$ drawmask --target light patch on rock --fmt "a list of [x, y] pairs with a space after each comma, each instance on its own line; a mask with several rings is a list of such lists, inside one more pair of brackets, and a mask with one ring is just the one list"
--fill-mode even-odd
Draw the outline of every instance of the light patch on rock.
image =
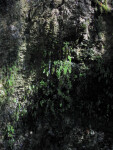
[[0, 88], [4, 87], [3, 86], [0, 82]]

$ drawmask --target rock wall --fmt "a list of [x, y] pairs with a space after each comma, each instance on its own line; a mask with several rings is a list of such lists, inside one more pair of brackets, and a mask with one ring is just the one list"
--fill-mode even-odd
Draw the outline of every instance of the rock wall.
[[[31, 102], [30, 102], [29, 98], [32, 99], [32, 95], [34, 94], [31, 89], [31, 85], [35, 83], [38, 84], [39, 79], [42, 77], [42, 70], [41, 66], [43, 62], [49, 62], [53, 60], [62, 60], [64, 56], [62, 50], [63, 45], [67, 42], [72, 45], [74, 49], [72, 63], [76, 62], [79, 67], [82, 63], [77, 60], [77, 55], [83, 56], [82, 51], [86, 51], [92, 49], [95, 56], [102, 56], [106, 62], [112, 62], [113, 37], [112, 39], [113, 27], [112, 4], [110, 0], [108, 2], [109, 12], [101, 11], [101, 7], [97, 1], [85, 0], [16, 0], [17, 1], [11, 0], [2, 0], [0, 3], [0, 121], [0, 125], [1, 127], [0, 132], [0, 136], [1, 140], [0, 143], [1, 148], [6, 147], [6, 150], [9, 140], [13, 142], [13, 136], [9, 137], [2, 131], [6, 131], [8, 127], [12, 127], [12, 123], [17, 130], [18, 136], [13, 144], [13, 149], [19, 150], [24, 142], [23, 149], [26, 149], [26, 143], [27, 139], [29, 144], [29, 150], [34, 144], [34, 149], [36, 149], [38, 144], [42, 150], [47, 149], [53, 149], [57, 150], [59, 147], [63, 150], [66, 149], [74, 149], [74, 141], [79, 144], [78, 149], [80, 149], [80, 144], [85, 142], [85, 146], [81, 149], [92, 148], [90, 147], [97, 148], [98, 142], [95, 143], [95, 138], [97, 142], [97, 135], [99, 134], [91, 130], [85, 136], [85, 131], [78, 128], [74, 128], [67, 133], [70, 137], [65, 137], [60, 136], [62, 143], [57, 144], [55, 135], [58, 133], [53, 134], [53, 129], [46, 124], [41, 123], [37, 121], [36, 123], [38, 127], [36, 133], [38, 134], [33, 134], [30, 128], [26, 128], [21, 135], [18, 126], [21, 128], [19, 123], [15, 124], [13, 121], [15, 117], [17, 122], [22, 121], [21, 118], [19, 121], [19, 114], [24, 114], [24, 108], [29, 108]], [[73, 124], [67, 116], [65, 116], [64, 124], [68, 123], [66, 127]], [[87, 146], [87, 142], [84, 141], [87, 139], [90, 141], [92, 135], [92, 144]], [[80, 94], [80, 89], [82, 85], [77, 85], [77, 93]], [[43, 140], [45, 140], [45, 147], [44, 147], [38, 143], [43, 144]], [[53, 145], [49, 146], [49, 141], [51, 145], [51, 138], [53, 138], [52, 144]], [[29, 124], [34, 120], [27, 120]], [[72, 137], [77, 135], [78, 133], [78, 137]], [[59, 126], [55, 125], [56, 129]], [[40, 140], [37, 142], [37, 141], [38, 137]], [[2, 141], [6, 138], [5, 142]], [[44, 137], [42, 136], [47, 133]], [[64, 134], [66, 135], [65, 130]], [[103, 133], [100, 134], [103, 136]]]
[[[106, 53], [106, 48], [104, 47], [108, 47], [108, 43], [106, 46], [106, 39], [108, 39], [107, 35], [108, 36], [112, 37], [112, 35], [108, 35], [109, 30], [108, 29], [108, 21], [105, 19], [110, 18], [109, 20], [113, 19], [111, 13], [107, 13], [103, 12], [104, 13], [100, 15], [98, 10], [100, 6], [94, 1], [70, 1], [51, 1], [47, 0], [49, 1], [38, 2], [34, 1], [25, 1], [23, 6], [23, 11], [21, 16], [25, 22], [24, 23], [24, 35], [26, 39], [28, 52], [29, 50], [34, 48], [37, 47], [37, 49], [47, 49], [47, 51], [51, 51], [49, 50], [54, 48], [52, 44], [53, 42], [56, 47], [55, 49], [56, 49], [60, 52], [63, 42], [67, 41], [71, 41], [73, 44], [76, 40], [76, 47], [78, 44], [78, 48], [82, 43], [89, 43], [96, 52], [101, 55], [102, 54]], [[112, 32], [112, 23], [109, 21], [111, 25], [110, 31]], [[35, 57], [31, 53], [29, 57]], [[109, 7], [111, 7], [111, 2], [109, 2]], [[55, 40], [58, 44], [55, 45]]]

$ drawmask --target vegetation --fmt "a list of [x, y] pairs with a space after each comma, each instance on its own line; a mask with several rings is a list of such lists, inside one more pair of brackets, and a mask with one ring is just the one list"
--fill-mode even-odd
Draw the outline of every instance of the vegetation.
[[104, 3], [100, 2], [102, 1], [96, 0], [96, 3], [100, 6], [100, 10], [101, 12], [105, 12], [106, 13], [111, 12], [111, 8], [108, 6], [107, 1], [107, 0], [104, 1]]
[[[62, 51], [62, 60], [51, 60], [48, 58], [49, 61], [42, 65], [42, 74], [38, 82], [33, 81], [29, 87], [25, 89], [25, 94], [21, 101], [17, 101], [15, 97], [13, 102], [16, 106], [12, 116], [12, 122], [7, 122], [7, 126], [4, 130], [5, 137], [8, 141], [7, 145], [8, 149], [13, 149], [14, 145], [16, 141], [16, 135], [22, 133], [18, 129], [18, 124], [26, 133], [28, 129], [30, 133], [31, 132], [36, 132], [37, 128], [36, 122], [44, 117], [47, 118], [55, 117], [52, 125], [51, 123], [51, 118], [48, 122], [51, 127], [54, 128], [54, 124], [56, 121], [60, 123], [59, 121], [64, 118], [64, 113], [72, 116], [76, 113], [76, 117], [85, 118], [87, 115], [88, 124], [83, 120], [86, 127], [89, 123], [93, 127], [92, 120], [97, 120], [106, 123], [111, 120], [113, 105], [112, 100], [113, 96], [112, 91], [112, 86], [113, 74], [112, 70], [111, 65], [106, 65], [103, 60], [99, 55], [95, 55], [94, 51], [90, 48], [86, 50], [85, 48], [80, 50], [80, 51], [72, 46], [69, 42], [65, 42]], [[6, 77], [6, 81], [4, 81], [4, 88], [5, 94], [8, 100], [7, 103], [9, 103], [11, 95], [13, 95], [14, 91], [14, 86], [16, 83], [15, 76], [17, 73], [17, 68], [15, 65], [11, 68], [8, 68], [9, 72]], [[23, 101], [27, 101], [27, 103], [23, 108], [22, 101]], [[61, 130], [57, 128], [53, 130], [56, 132]], [[33, 144], [38, 148], [37, 142]], [[57, 135], [57, 138], [60, 138], [60, 135]], [[92, 82], [96, 84], [92, 86]], [[34, 148], [32, 144], [32, 149]], [[73, 116], [71, 119], [73, 120]]]

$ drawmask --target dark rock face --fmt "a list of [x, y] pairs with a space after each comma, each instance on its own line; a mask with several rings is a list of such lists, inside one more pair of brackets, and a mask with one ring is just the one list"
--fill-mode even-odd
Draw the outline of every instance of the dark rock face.
[[[86, 2], [87, 1], [76, 1], [72, 0], [68, 1], [51, 1], [47, 0], [49, 1], [43, 1], [43, 3], [38, 2], [36, 8], [31, 5], [30, 10], [28, 10], [29, 16], [33, 24], [38, 27], [40, 25], [44, 26], [43, 27], [42, 32], [47, 35], [47, 32], [48, 34], [50, 30], [52, 31], [54, 36], [58, 36], [60, 33], [61, 38], [67, 38], [71, 36], [76, 37], [80, 34], [79, 32], [80, 26], [82, 29], [82, 26], [86, 26], [86, 28], [88, 28], [88, 26], [87, 25], [91, 23], [93, 18], [94, 13], [94, 9], [95, 8], [91, 7], [91, 2], [90, 0]], [[87, 32], [88, 29], [83, 29], [86, 30], [83, 32]], [[36, 24], [36, 22], [40, 22], [37, 25]], [[38, 20], [37, 18], [35, 19], [36, 16], [38, 16]], [[85, 38], [88, 39], [88, 37]], [[89, 33], [85, 33], [87, 34]]]
[[0, 65], [1, 67], [11, 64], [16, 61], [17, 57], [17, 52], [19, 47], [20, 41], [20, 23], [19, 16], [20, 10], [18, 0], [17, 1], [11, 0], [1, 0], [0, 3], [0, 35], [0, 58], [1, 60]]
[[[70, 1], [62, 0], [56, 0], [52, 1], [48, 0], [45, 1], [25, 1], [24, 5], [21, 11], [21, 17], [23, 21], [23, 36], [26, 38], [27, 42], [28, 55], [30, 55], [26, 57], [27, 62], [29, 60], [27, 58], [30, 58], [29, 62], [30, 61], [35, 58], [32, 58], [36, 56], [39, 58], [36, 58], [35, 62], [38, 63], [37, 60], [42, 56], [43, 50], [44, 49], [48, 49], [46, 50], [49, 51], [53, 49], [52, 43], [56, 43], [54, 42], [57, 41], [57, 44], [53, 47], [57, 47], [54, 49], [61, 49], [63, 42], [67, 41], [71, 41], [73, 42], [77, 41], [78, 44], [84, 41], [88, 42], [92, 40], [93, 42], [95, 34], [92, 31], [94, 27], [94, 16], [95, 10], [94, 12], [94, 7], [92, 7], [92, 3], [90, 0], [88, 1], [68, 0]], [[36, 55], [30, 54], [31, 49], [35, 49]], [[42, 51], [39, 55], [39, 49], [42, 49]], [[56, 52], [54, 56], [57, 56]], [[36, 48], [37, 46], [37, 52], [36, 50], [35, 46]]]
[[[113, 18], [112, 14], [100, 14], [100, 12], [96, 10], [99, 6], [92, 0], [33, 0], [1, 0], [0, 3], [0, 68], [11, 66], [17, 61], [18, 66], [18, 70], [15, 76], [15, 84], [11, 85], [10, 89], [14, 88], [13, 94], [8, 94], [11, 105], [7, 106], [7, 112], [5, 109], [5, 116], [10, 116], [15, 112], [20, 113], [22, 108], [18, 108], [21, 106], [24, 108], [31, 101], [23, 102], [27, 91], [29, 92], [30, 86], [31, 83], [37, 81], [41, 73], [40, 68], [42, 61], [49, 62], [49, 53], [51, 50], [51, 59], [58, 60], [62, 59], [61, 53], [62, 47], [64, 42], [68, 42], [74, 45], [74, 62], [76, 58], [75, 52], [81, 54], [80, 56], [82, 57], [82, 51], [86, 51], [92, 49], [96, 56], [97, 55], [103, 56], [107, 60], [111, 60], [112, 56], [113, 40], [112, 36], [113, 30]], [[24, 131], [26, 135], [19, 135], [15, 142], [14, 149], [19, 150], [23, 145], [23, 150], [24, 150], [28, 147], [34, 150], [40, 149], [41, 150], [73, 150], [98, 149], [102, 146], [104, 150], [107, 148], [103, 146], [104, 140], [104, 134], [102, 131], [100, 134], [95, 131], [91, 129], [81, 129], [76, 125], [76, 120], [73, 119], [75, 116], [71, 119], [71, 113], [69, 117], [63, 116], [65, 120], [59, 119], [59, 123], [52, 120], [53, 118], [50, 117], [50, 121], [53, 125], [45, 124], [49, 122], [46, 121], [41, 124], [40, 117], [33, 121], [32, 114], [29, 110], [28, 115], [29, 117], [27, 121], [25, 120], [29, 125], [36, 127], [35, 129], [28, 128]], [[4, 84], [0, 83], [0, 91], [2, 91], [2, 96], [5, 100], [5, 93]], [[76, 88], [77, 90], [77, 94], [80, 95], [81, 90], [84, 85], [83, 83]], [[15, 97], [19, 101], [15, 104], [13, 101]], [[33, 67], [35, 74], [31, 73], [32, 69], [32, 64], [34, 68]], [[79, 68], [82, 63], [80, 65], [77, 61], [77, 67]], [[7, 117], [7, 124], [11, 119]], [[46, 52], [46, 57], [44, 56], [44, 52]], [[32, 100], [32, 91], [30, 97]], [[0, 146], [3, 145], [1, 140]], [[45, 120], [49, 120], [44, 116]], [[89, 82], [89, 88], [90, 86], [90, 80]], [[108, 4], [111, 6], [111, 3]], [[24, 124], [24, 120], [22, 123]], [[16, 110], [21, 109], [18, 111]]]
[[[45, 1], [25, 1], [23, 9], [21, 13], [21, 17], [27, 21], [23, 23], [24, 29], [24, 35], [26, 38], [28, 43], [28, 49], [33, 49], [33, 47], [37, 47], [40, 49], [52, 49], [51, 45], [51, 41], [53, 43], [56, 39], [57, 43], [56, 49], [59, 49], [63, 42], [68, 41], [74, 42], [78, 40], [77, 44], [86, 43], [90, 43], [91, 46], [94, 51], [102, 56], [105, 52], [106, 54], [105, 46], [102, 45], [106, 43], [106, 42], [108, 30], [107, 29], [107, 23], [105, 19], [103, 19], [104, 14], [103, 13], [100, 17], [98, 11], [96, 11], [96, 7], [98, 10], [98, 6], [94, 1], [86, 0], [88, 1], [82, 0], [84, 1], [74, 0], [54, 0], [52, 1], [49, 0]], [[111, 16], [111, 20], [112, 18], [111, 14], [106, 14], [106, 19], [108, 17], [107, 16]]]
[[10, 7], [11, 9], [11, 6], [16, 2], [13, 0], [1, 0], [0, 3], [0, 9], [3, 14], [3, 12], [6, 13], [8, 8]]
[[[1, 39], [6, 39], [2, 38], [2, 35], [5, 36], [5, 31], [8, 35], [10, 45], [15, 39], [18, 46], [18, 42], [19, 44], [22, 36], [22, 40], [26, 38], [27, 46], [28, 51], [34, 47], [37, 47], [43, 49], [43, 48], [48, 49], [50, 45], [51, 41], [57, 41], [57, 49], [61, 47], [60, 46], [63, 42], [68, 41], [78, 41], [78, 45], [79, 44], [84, 41], [88, 42], [92, 42], [94, 46], [91, 47], [101, 54], [105, 53], [105, 49], [101, 47], [105, 42], [108, 35], [107, 30], [107, 19], [106, 21], [107, 15], [102, 20], [103, 16], [99, 17], [97, 16], [98, 14], [95, 10], [95, 6], [97, 6], [94, 2], [89, 0], [85, 1], [85, 0], [81, 1], [77, 0], [57, 0], [37, 1], [36, 0], [30, 1], [32, 0], [15, 1], [11, 0], [9, 1], [5, 0], [7, 1], [0, 1], [0, 7], [3, 11], [3, 14], [1, 10], [1, 19], [5, 23], [1, 23], [1, 26], [4, 26], [4, 28], [1, 27]], [[100, 19], [100, 25], [99, 23], [98, 19], [99, 21]], [[2, 46], [3, 42], [1, 41]], [[112, 20], [112, 15], [111, 18]]]

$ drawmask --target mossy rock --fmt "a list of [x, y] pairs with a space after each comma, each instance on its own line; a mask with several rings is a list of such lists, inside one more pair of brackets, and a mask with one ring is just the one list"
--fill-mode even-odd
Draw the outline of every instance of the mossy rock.
[[55, 8], [56, 8], [62, 4], [62, 0], [54, 0], [53, 3]]

